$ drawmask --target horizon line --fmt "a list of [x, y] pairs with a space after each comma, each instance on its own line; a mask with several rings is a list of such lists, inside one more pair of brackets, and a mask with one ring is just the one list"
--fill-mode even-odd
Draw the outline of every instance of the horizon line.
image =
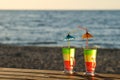
[[84, 11], [89, 11], [93, 10], [91, 11], [96, 10], [94, 11], [99, 10], [104, 11], [105, 10], [109, 10], [107, 11], [113, 10], [111, 11], [116, 10], [120, 10], [120, 9], [0, 9], [1, 10], [40, 10], [47, 11], [48, 10], [55, 11], [53, 10], [57, 11], [61, 10], [65, 11], [63, 10], [68, 11], [79, 11], [77, 10], [81, 11], [79, 10]]

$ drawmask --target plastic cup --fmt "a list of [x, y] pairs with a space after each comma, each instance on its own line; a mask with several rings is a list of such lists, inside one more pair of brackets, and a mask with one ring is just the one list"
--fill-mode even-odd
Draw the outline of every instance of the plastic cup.
[[64, 63], [64, 72], [67, 74], [73, 74], [74, 73], [73, 69], [75, 65], [75, 48], [62, 48], [63, 59]]
[[95, 74], [96, 62], [96, 58], [97, 50], [95, 49], [84, 49], [84, 58], [85, 62], [86, 72], [85, 74], [89, 76], [94, 76]]

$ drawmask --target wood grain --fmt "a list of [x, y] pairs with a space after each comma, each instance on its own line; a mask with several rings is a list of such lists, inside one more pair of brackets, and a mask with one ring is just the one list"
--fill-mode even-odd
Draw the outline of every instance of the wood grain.
[[70, 79], [79, 80], [120, 80], [120, 75], [118, 74], [99, 74], [97, 73], [95, 77], [88, 77], [84, 75], [84, 72], [77, 72], [73, 75], [67, 75], [63, 73], [65, 72], [61, 71], [49, 70], [44, 70], [30, 69], [26, 69], [10, 68], [0, 68], [0, 80], [72, 80]]

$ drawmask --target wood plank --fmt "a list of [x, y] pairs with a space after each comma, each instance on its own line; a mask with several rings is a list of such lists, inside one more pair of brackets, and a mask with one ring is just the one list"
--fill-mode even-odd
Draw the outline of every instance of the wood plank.
[[[50, 75], [47, 74], [43, 75], [45, 74], [41, 74], [27, 73], [22, 73], [8, 72], [0, 72], [0, 75], [7, 76], [13, 76], [12, 79], [13, 77], [20, 78], [18, 77], [23, 78], [21, 77], [25, 78], [24, 77], [28, 79], [30, 78], [31, 80], [31, 78], [35, 79], [39, 78], [37, 79], [42, 78], [54, 78], [67, 79], [71, 79], [71, 77], [69, 77], [65, 75], [61, 75], [63, 76], [59, 75], [49, 74]], [[76, 78], [77, 80], [77, 77], [72, 77], [73, 78]]]
[[120, 75], [118, 74], [99, 74], [97, 73], [95, 77], [88, 77], [84, 75], [84, 72], [77, 72], [76, 74], [72, 75], [65, 75], [63, 71], [47, 70], [42, 70], [28, 69], [24, 69], [8, 68], [0, 68], [0, 80], [47, 80], [45, 79], [50, 80], [56, 80], [56, 79], [60, 80], [58, 79], [63, 80], [69, 80], [73, 79], [78, 80], [101, 80], [105, 79], [110, 80], [120, 80]]
[[[9, 75], [20, 76], [24, 77], [22, 76], [31, 77], [33, 78], [34, 77], [38, 78], [36, 77], [41, 78], [54, 78], [65, 79], [69, 79], [73, 78], [77, 79], [77, 77], [78, 76], [72, 76], [72, 77], [64, 75], [65, 74], [61, 71], [57, 71], [47, 70], [49, 71], [43, 70], [38, 71], [40, 70], [35, 71], [37, 70], [30, 70], [26, 69], [28, 70], [27, 72], [25, 68], [25, 70], [17, 69], [7, 69], [5, 68], [0, 71], [0, 75]], [[85, 79], [83, 78], [82, 78], [78, 77], [78, 79]], [[20, 70], [21, 70], [21, 71], [20, 72]], [[34, 72], [33, 73], [33, 71], [34, 71]], [[39, 73], [38, 74], [38, 72], [39, 72]], [[41, 74], [41, 72], [42, 72], [42, 73]], [[59, 73], [60, 73], [60, 74], [59, 75]], [[49, 76], [48, 77], [48, 75], [49, 75]], [[19, 78], [19, 77], [18, 76], [18, 78]], [[28, 78], [27, 77], [27, 79], [28, 79]]]

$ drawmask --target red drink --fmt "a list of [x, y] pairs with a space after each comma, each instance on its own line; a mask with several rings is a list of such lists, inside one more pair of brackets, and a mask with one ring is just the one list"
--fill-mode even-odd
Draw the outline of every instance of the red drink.
[[71, 65], [70, 61], [64, 61], [64, 66], [66, 70], [72, 70], [75, 65], [75, 61], [74, 60], [72, 64]]
[[96, 63], [97, 62], [86, 62], [86, 71], [89, 72], [94, 72], [95, 71]]

